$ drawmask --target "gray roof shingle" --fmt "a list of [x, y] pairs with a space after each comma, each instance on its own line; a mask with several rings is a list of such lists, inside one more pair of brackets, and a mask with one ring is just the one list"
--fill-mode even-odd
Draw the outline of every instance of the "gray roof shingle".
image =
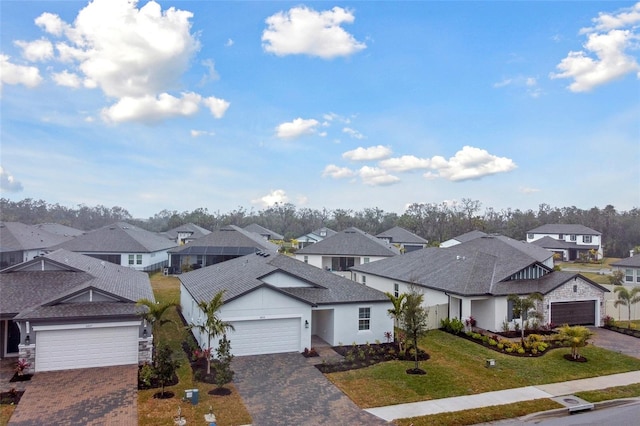
[[191, 233], [189, 239], [197, 239], [212, 232], [208, 230], [192, 223], [187, 223], [174, 228], [163, 233], [171, 239], [175, 240], [179, 233]]
[[7, 252], [31, 250], [50, 248], [73, 238], [70, 236], [60, 235], [52, 233], [40, 228], [18, 222], [0, 222], [0, 252]]
[[64, 225], [56, 223], [44, 223], [42, 224], [33, 225], [34, 228], [41, 229], [50, 233], [63, 236], [69, 237], [73, 237], [81, 235], [85, 232], [84, 231]]
[[391, 243], [396, 244], [406, 243], [409, 244], [426, 244], [429, 242], [427, 240], [399, 226], [394, 227], [377, 235], [375, 237], [390, 239]]
[[255, 233], [264, 237], [267, 237], [272, 240], [283, 240], [284, 236], [280, 234], [270, 230], [255, 223], [253, 223], [243, 228], [244, 230]]
[[560, 240], [555, 239], [549, 236], [544, 237], [539, 239], [531, 242], [532, 245], [538, 246], [548, 250], [557, 249], [581, 249], [585, 250], [590, 249], [598, 249], [598, 245], [592, 245], [578, 244], [575, 242]]
[[640, 268], [640, 255], [635, 255], [630, 257], [622, 259], [616, 262], [610, 264], [613, 266], [628, 267], [633, 267]]
[[245, 230], [234, 225], [230, 225], [219, 229], [198, 239], [181, 246], [168, 250], [169, 253], [178, 254], [219, 254], [242, 255], [260, 250], [273, 252], [277, 252], [278, 246], [267, 241], [259, 235]]
[[592, 229], [580, 224], [546, 224], [533, 229], [528, 231], [528, 233], [547, 234], [569, 234], [592, 235], [601, 235], [601, 232]]
[[301, 249], [295, 253], [300, 254], [323, 255], [346, 256], [366, 256], [391, 257], [400, 254], [400, 250], [393, 245], [366, 233], [358, 228], [351, 227]]

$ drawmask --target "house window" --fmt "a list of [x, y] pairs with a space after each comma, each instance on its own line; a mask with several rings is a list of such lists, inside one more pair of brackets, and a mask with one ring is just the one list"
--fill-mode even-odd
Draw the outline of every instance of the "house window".
[[133, 254], [129, 254], [131, 255], [128, 255], [128, 264], [130, 265], [134, 265], [135, 256]]
[[512, 321], [514, 318], [514, 301], [510, 300], [508, 300], [507, 313], [507, 321]]
[[320, 236], [322, 237], [326, 237], [326, 232], [327, 231], [323, 230], [321, 231], [320, 232]]
[[583, 242], [586, 243], [592, 243], [592, 236], [590, 235], [584, 235], [583, 238]]
[[359, 308], [359, 314], [358, 329], [359, 331], [363, 331], [370, 330], [370, 310], [369, 306], [364, 308]]
[[560, 233], [559, 235], [559, 239], [562, 240], [564, 240], [564, 234]]
[[304, 263], [308, 263], [308, 256], [305, 255], [304, 258]]
[[527, 235], [527, 239], [532, 239], [534, 238], [534, 234], [532, 233], [528, 233]]
[[142, 265], [142, 256], [143, 255], [139, 254], [137, 255], [136, 256], [136, 264], [138, 265]]
[[576, 241], [576, 236], [575, 234], [571, 234], [570, 237], [570, 241]]
[[628, 282], [633, 282], [633, 269], [625, 269], [625, 281]]
[[368, 257], [364, 257], [364, 263], [366, 264], [370, 262], [370, 258]]
[[577, 285], [573, 285], [573, 292], [576, 293], [577, 293], [578, 287]]
[[366, 285], [366, 276], [364, 275], [362, 275], [362, 284], [365, 285]]
[[394, 297], [399, 297], [399, 285], [398, 283], [394, 283]]

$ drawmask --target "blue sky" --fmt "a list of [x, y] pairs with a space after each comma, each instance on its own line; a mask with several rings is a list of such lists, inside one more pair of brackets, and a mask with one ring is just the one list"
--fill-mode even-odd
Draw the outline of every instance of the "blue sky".
[[408, 204], [454, 202], [467, 198], [480, 201], [483, 207], [535, 209], [541, 204], [587, 208], [611, 204], [621, 211], [640, 206], [640, 3], [607, 1], [571, 2], [299, 2], [129, 1], [4, 1], [0, 2], [1, 118], [0, 186], [3, 197], [15, 200], [33, 198], [72, 207], [81, 204], [125, 207], [134, 217], [148, 217], [164, 209], [182, 211], [203, 207], [221, 213], [240, 207], [258, 210], [277, 202], [310, 208], [355, 209], [374, 207], [402, 214]]

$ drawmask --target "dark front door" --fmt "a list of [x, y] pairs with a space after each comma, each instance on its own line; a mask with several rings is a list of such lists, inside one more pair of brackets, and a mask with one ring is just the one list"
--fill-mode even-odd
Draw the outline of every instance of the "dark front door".
[[559, 326], [564, 324], [575, 325], [595, 325], [595, 301], [578, 301], [576, 302], [557, 302], [551, 304], [551, 322]]
[[20, 332], [18, 327], [16, 323], [12, 321], [7, 321], [8, 328], [7, 333], [7, 344], [6, 353], [11, 354], [18, 353], [18, 346], [20, 342]]

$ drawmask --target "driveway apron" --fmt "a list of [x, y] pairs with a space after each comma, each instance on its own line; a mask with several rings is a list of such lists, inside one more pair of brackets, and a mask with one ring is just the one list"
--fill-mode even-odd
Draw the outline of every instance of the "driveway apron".
[[630, 336], [603, 328], [589, 327], [593, 334], [591, 339], [591, 343], [596, 346], [633, 357], [640, 358], [640, 338]]
[[362, 410], [357, 406], [299, 353], [286, 353], [237, 357], [233, 359], [234, 383], [253, 419], [253, 425], [258, 426], [287, 425], [386, 425], [386, 422], [375, 416]]
[[54, 425], [137, 425], [137, 365], [120, 366], [35, 373], [9, 422], [9, 426]]

